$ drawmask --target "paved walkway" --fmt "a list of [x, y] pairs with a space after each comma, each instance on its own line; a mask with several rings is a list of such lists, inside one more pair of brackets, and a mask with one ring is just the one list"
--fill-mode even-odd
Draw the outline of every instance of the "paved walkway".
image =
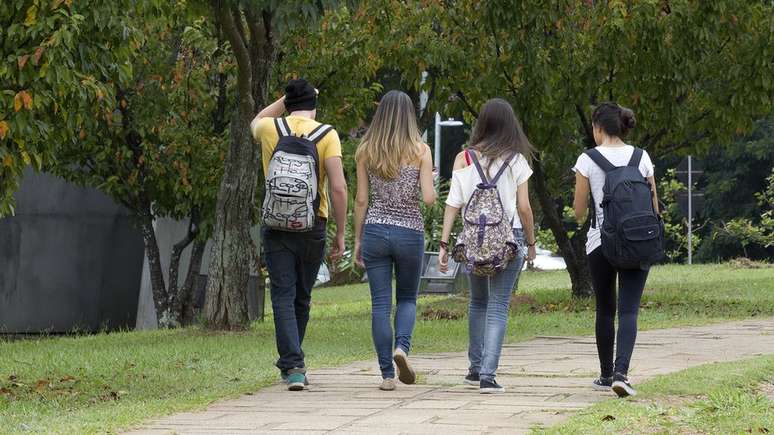
[[[422, 375], [419, 385], [405, 386], [401, 384], [395, 392], [382, 392], [377, 389], [379, 378], [375, 359], [338, 368], [310, 370], [310, 378], [313, 383], [306, 392], [288, 392], [280, 384], [234, 400], [216, 403], [203, 412], [180, 414], [149, 423], [133, 434], [262, 434], [295, 433], [442, 434], [504, 434], [525, 433], [534, 427], [549, 426], [564, 420], [573, 412], [613, 395], [592, 391], [589, 385], [598, 370], [594, 339], [586, 337], [540, 337], [535, 340], [504, 346], [497, 380], [507, 388], [506, 394], [482, 395], [460, 383], [468, 365], [466, 355], [461, 352], [412, 356], [412, 363]], [[774, 319], [737, 322], [703, 327], [646, 331], [639, 334], [631, 370], [632, 381], [639, 382], [651, 377], [714, 361], [730, 361], [774, 352]]]

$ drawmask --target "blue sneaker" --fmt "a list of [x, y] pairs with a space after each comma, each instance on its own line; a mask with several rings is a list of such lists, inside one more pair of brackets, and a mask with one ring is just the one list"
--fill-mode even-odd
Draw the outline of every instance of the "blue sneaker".
[[[287, 371], [281, 371], [280, 376], [281, 374], [281, 382], [287, 384], [289, 375]], [[309, 377], [305, 375], [304, 381], [304, 385], [307, 386], [310, 384]]]
[[300, 391], [304, 389], [306, 384], [306, 377], [304, 373], [295, 372], [288, 374], [287, 380], [288, 390], [293, 391]]

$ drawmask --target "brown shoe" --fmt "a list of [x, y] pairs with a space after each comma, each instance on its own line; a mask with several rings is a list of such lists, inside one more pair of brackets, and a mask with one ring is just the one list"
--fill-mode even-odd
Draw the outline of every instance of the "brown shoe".
[[380, 390], [387, 391], [392, 391], [396, 389], [396, 386], [394, 378], [384, 378], [379, 388]]
[[407, 355], [403, 349], [397, 348], [394, 352], [394, 356], [393, 358], [397, 368], [398, 372], [398, 378], [402, 383], [407, 384], [414, 384], [416, 380], [416, 374], [411, 366], [408, 361]]

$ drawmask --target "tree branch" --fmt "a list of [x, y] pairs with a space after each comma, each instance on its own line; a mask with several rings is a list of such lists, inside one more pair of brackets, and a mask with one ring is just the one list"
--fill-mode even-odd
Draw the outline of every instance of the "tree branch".
[[237, 85], [239, 97], [239, 104], [243, 113], [254, 113], [253, 100], [251, 93], [252, 87], [251, 62], [246, 43], [236, 26], [232, 12], [228, 6], [223, 4], [222, 0], [212, 0], [212, 4], [214, 9], [215, 14], [226, 37], [230, 44], [233, 52], [237, 61], [238, 70], [237, 79]]
[[583, 129], [585, 133], [586, 139], [586, 148], [592, 148], [595, 144], [593, 133], [593, 128], [590, 123], [589, 123], [584, 111], [580, 104], [575, 104], [576, 111], [578, 115]]
[[475, 109], [469, 102], [462, 91], [458, 90], [456, 93], [457, 98], [459, 98], [462, 102], [466, 109], [474, 118], [478, 118], [478, 113]]

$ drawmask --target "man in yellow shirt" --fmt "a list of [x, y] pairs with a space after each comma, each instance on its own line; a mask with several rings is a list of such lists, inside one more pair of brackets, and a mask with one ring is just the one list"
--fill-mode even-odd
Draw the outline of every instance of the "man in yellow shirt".
[[[281, 231], [263, 226], [263, 246], [270, 280], [276, 339], [279, 358], [276, 364], [291, 391], [302, 390], [307, 383], [302, 344], [308, 322], [312, 288], [324, 257], [326, 234], [325, 230], [331, 202], [337, 230], [336, 240], [330, 254], [334, 261], [340, 258], [345, 250], [344, 234], [347, 212], [347, 188], [343, 170], [340, 139], [336, 131], [331, 128], [316, 144], [319, 161], [317, 199], [320, 207], [316, 210], [317, 218], [311, 230], [302, 232]], [[251, 123], [252, 136], [261, 143], [263, 170], [267, 176], [271, 159], [280, 137], [280, 125], [289, 127], [290, 131], [282, 135], [307, 136], [321, 125], [316, 119], [317, 90], [303, 79], [290, 80], [286, 87], [284, 96], [262, 110]], [[287, 111], [289, 115], [285, 119], [286, 123], [276, 122]]]

